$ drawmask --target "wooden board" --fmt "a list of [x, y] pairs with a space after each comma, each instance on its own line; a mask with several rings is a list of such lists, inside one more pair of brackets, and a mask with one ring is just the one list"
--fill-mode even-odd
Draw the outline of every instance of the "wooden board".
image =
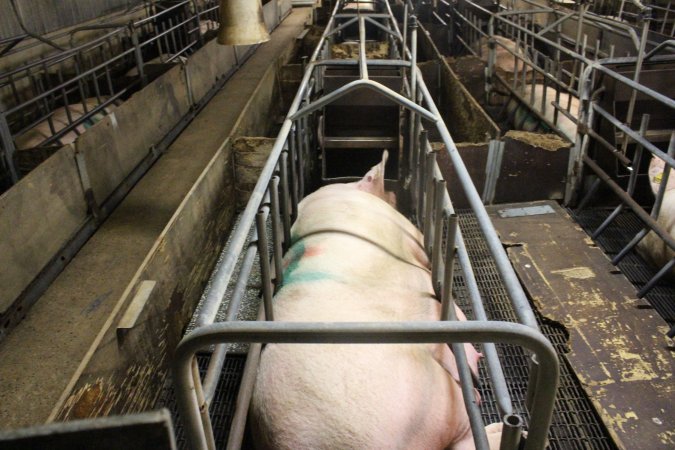
[[[528, 294], [539, 311], [547, 318], [563, 325], [569, 334], [569, 352], [566, 356], [619, 448], [628, 450], [641, 449], [671, 449], [675, 447], [675, 415], [673, 404], [675, 360], [665, 334], [668, 325], [644, 301], [636, 299], [634, 287], [610, 262], [606, 256], [555, 202], [533, 202], [489, 207], [495, 226], [505, 244], [509, 244], [508, 254]], [[555, 213], [506, 218], [501, 218], [497, 211], [510, 208], [549, 205]]]
[[68, 146], [58, 151], [11, 189], [0, 197], [0, 315], [9, 307], [55, 255], [82, 226], [87, 217], [87, 208], [72, 147]]

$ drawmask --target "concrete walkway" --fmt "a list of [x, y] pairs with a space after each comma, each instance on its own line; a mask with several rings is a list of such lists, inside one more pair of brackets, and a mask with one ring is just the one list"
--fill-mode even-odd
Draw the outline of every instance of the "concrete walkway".
[[141, 180], [60, 275], [24, 319], [0, 345], [0, 430], [44, 423], [109, 314], [111, 310], [169, 220], [204, 168], [230, 133], [261, 78], [269, 66], [275, 62], [282, 49], [290, 45], [301, 31], [308, 16], [308, 7], [294, 10], [274, 32], [271, 41], [259, 47], [247, 62], [235, 74]]

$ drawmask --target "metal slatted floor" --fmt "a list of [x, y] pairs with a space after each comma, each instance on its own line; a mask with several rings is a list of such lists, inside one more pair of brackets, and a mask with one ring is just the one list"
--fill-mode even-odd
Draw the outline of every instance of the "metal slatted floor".
[[[624, 210], [598, 238], [596, 242], [611, 259], [642, 229], [642, 223], [632, 211]], [[654, 308], [671, 326], [675, 325], [675, 283], [661, 279], [657, 285], [648, 292], [645, 298]], [[633, 250], [617, 265], [629, 281], [636, 287], [636, 291], [640, 289], [658, 272], [649, 265]], [[590, 208], [579, 211], [568, 210], [570, 214], [590, 236], [609, 215], [613, 209], [603, 208]]]
[[[551, 450], [604, 449], [615, 449], [616, 447], [565, 358], [567, 337], [564, 329], [558, 325], [545, 320], [535, 311], [536, 316], [543, 333], [554, 345], [559, 355], [561, 374], [552, 424], [549, 436]], [[491, 320], [516, 321], [516, 317], [510, 305], [507, 294], [474, 215], [467, 211], [458, 211], [459, 222], [484, 302], [486, 313]], [[528, 369], [528, 359], [521, 348], [507, 345], [497, 345], [515, 410], [527, 421], [525, 409]], [[480, 387], [484, 423], [492, 423], [500, 420], [495, 400], [488, 383], [484, 382]], [[459, 306], [471, 317], [468, 295], [462, 275], [457, 264], [453, 292]], [[481, 365], [481, 379], [488, 380], [487, 369]]]

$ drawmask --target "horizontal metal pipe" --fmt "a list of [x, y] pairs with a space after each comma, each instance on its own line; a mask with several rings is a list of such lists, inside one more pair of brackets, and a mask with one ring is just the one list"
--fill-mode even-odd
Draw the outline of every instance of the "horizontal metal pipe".
[[197, 351], [210, 345], [229, 342], [262, 343], [364, 343], [421, 343], [502, 342], [524, 347], [536, 354], [540, 362], [540, 374], [537, 393], [532, 408], [529, 434], [525, 450], [544, 449], [553, 408], [559, 374], [559, 365], [556, 352], [552, 345], [541, 333], [525, 325], [503, 322], [438, 321], [432, 322], [357, 323], [241, 322], [216, 323], [196, 329], [182, 340], [176, 350], [173, 363], [173, 372], [178, 403], [192, 450], [206, 449], [206, 441], [202, 428], [191, 373], [191, 361]]

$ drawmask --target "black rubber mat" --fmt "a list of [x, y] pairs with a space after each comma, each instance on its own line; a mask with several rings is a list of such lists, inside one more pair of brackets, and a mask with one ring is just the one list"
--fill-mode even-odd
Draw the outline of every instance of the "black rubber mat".
[[[615, 449], [616, 447], [564, 356], [567, 351], [567, 332], [557, 324], [549, 323], [537, 314], [537, 318], [544, 334], [554, 345], [558, 353], [561, 367], [560, 385], [558, 390], [551, 429], [549, 435], [550, 449]], [[471, 213], [459, 211], [459, 222], [472, 263], [488, 317], [492, 320], [517, 321], [494, 262], [484, 241], [477, 222]], [[528, 358], [521, 348], [507, 345], [497, 345], [510, 394], [515, 411], [523, 417], [526, 423], [528, 419], [525, 406], [528, 372]], [[482, 400], [481, 405], [485, 424], [501, 421], [489, 383], [485, 381], [480, 388]], [[461, 272], [457, 266], [453, 289], [457, 304], [471, 317], [468, 295]], [[485, 367], [481, 367], [481, 380], [488, 380], [488, 375]]]
[[[611, 259], [624, 248], [628, 243], [642, 228], [642, 223], [632, 211], [625, 209], [595, 241]], [[675, 325], [675, 283], [662, 279], [657, 285], [648, 292], [645, 298], [654, 308], [671, 326]], [[638, 292], [658, 271], [646, 263], [635, 251], [631, 251], [618, 265], [619, 269], [634, 286]], [[610, 214], [612, 210], [605, 208], [590, 208], [579, 211], [569, 210], [570, 214], [590, 236], [603, 222]]]
[[[218, 449], [225, 449], [234, 412], [236, 399], [247, 355], [236, 354], [228, 355], [223, 368], [222, 374], [217, 386], [215, 397], [210, 409], [212, 423], [216, 445]], [[180, 419], [172, 383], [168, 381], [160, 404], [171, 411], [176, 439], [177, 449], [188, 450], [183, 424]], [[210, 359], [210, 354], [198, 354], [198, 363], [202, 377], [204, 376]]]

